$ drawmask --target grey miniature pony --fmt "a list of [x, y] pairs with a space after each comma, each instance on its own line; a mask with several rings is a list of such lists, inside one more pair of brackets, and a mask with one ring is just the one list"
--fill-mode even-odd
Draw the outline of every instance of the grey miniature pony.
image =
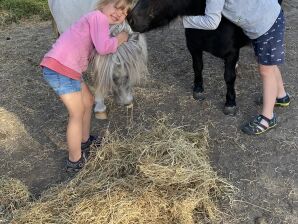
[[[133, 98], [132, 91], [132, 87], [137, 84], [148, 74], [147, 65], [147, 45], [143, 34], [133, 32], [127, 22], [123, 22], [122, 24], [114, 25], [110, 27], [110, 32], [112, 36], [116, 36], [119, 32], [125, 31], [130, 34], [128, 41], [119, 46], [115, 53], [106, 55], [100, 55], [95, 52], [92, 62], [92, 70], [91, 75], [93, 79], [95, 91], [94, 91], [96, 104], [94, 110], [98, 119], [106, 119], [106, 107], [104, 103], [104, 99], [108, 94], [112, 92], [116, 102], [121, 105], [128, 105], [132, 104]], [[101, 112], [103, 116], [99, 115]]]

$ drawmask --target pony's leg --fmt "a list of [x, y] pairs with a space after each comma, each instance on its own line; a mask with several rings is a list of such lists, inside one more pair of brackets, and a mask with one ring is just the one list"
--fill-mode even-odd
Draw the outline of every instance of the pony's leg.
[[94, 112], [102, 112], [106, 111], [106, 107], [104, 103], [104, 99], [100, 97], [96, 96], [95, 97], [95, 103]]
[[236, 113], [236, 95], [235, 90], [236, 70], [236, 65], [238, 61], [239, 57], [239, 50], [235, 50], [237, 51], [231, 53], [224, 59], [225, 61], [225, 68], [224, 77], [226, 84], [227, 88], [226, 99], [224, 110], [224, 114], [229, 115], [235, 115]]
[[193, 63], [194, 77], [193, 98], [197, 100], [201, 100], [205, 99], [204, 95], [203, 94], [204, 90], [203, 85], [203, 79], [202, 75], [203, 65], [203, 52], [201, 51], [197, 51], [195, 52], [191, 52], [192, 59]]
[[94, 106], [95, 117], [98, 119], [107, 119], [106, 107], [104, 103], [104, 99], [100, 97], [96, 96], [95, 97], [95, 108]]

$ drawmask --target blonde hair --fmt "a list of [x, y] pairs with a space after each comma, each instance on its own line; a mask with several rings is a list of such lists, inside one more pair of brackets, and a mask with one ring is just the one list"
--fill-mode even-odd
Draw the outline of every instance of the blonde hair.
[[135, 0], [99, 0], [96, 6], [97, 11], [98, 10], [102, 10], [103, 7], [111, 3], [114, 3], [117, 8], [123, 9], [128, 8], [128, 10], [129, 12], [132, 8], [134, 1]]

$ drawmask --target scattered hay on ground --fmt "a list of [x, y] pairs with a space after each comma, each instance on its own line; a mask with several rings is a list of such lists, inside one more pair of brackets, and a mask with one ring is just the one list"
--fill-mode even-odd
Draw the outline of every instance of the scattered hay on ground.
[[11, 219], [14, 212], [15, 211], [21, 207], [25, 206], [28, 202], [29, 200], [30, 194], [27, 187], [19, 180], [12, 178], [2, 176], [0, 179], [0, 223], [4, 223], [8, 220]]
[[208, 152], [207, 131], [203, 130], [196, 133], [185, 132], [180, 128], [167, 127], [164, 122], [159, 121], [153, 129], [140, 132], [135, 130], [135, 135], [129, 139], [120, 138], [113, 134], [106, 139], [106, 143], [97, 153], [94, 159], [88, 162], [84, 169], [71, 181], [65, 185], [61, 185], [49, 190], [37, 201], [19, 211], [13, 223], [60, 223], [101, 223], [126, 224], [130, 223], [163, 224], [182, 223], [180, 224], [202, 223], [208, 220], [213, 223], [219, 220], [222, 214], [219, 209], [218, 204], [232, 195], [234, 188], [218, 176], [209, 164]]

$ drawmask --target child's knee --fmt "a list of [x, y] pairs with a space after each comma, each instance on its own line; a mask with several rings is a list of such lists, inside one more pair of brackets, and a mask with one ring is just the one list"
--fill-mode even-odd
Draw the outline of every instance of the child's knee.
[[83, 118], [84, 112], [85, 111], [84, 108], [78, 108], [75, 110], [69, 111], [69, 119], [75, 120], [78, 119], [76, 120], [81, 120]]
[[262, 76], [268, 76], [272, 75], [271, 76], [275, 74], [277, 69], [279, 68], [275, 65], [266, 66], [262, 65], [259, 67], [259, 71]]

